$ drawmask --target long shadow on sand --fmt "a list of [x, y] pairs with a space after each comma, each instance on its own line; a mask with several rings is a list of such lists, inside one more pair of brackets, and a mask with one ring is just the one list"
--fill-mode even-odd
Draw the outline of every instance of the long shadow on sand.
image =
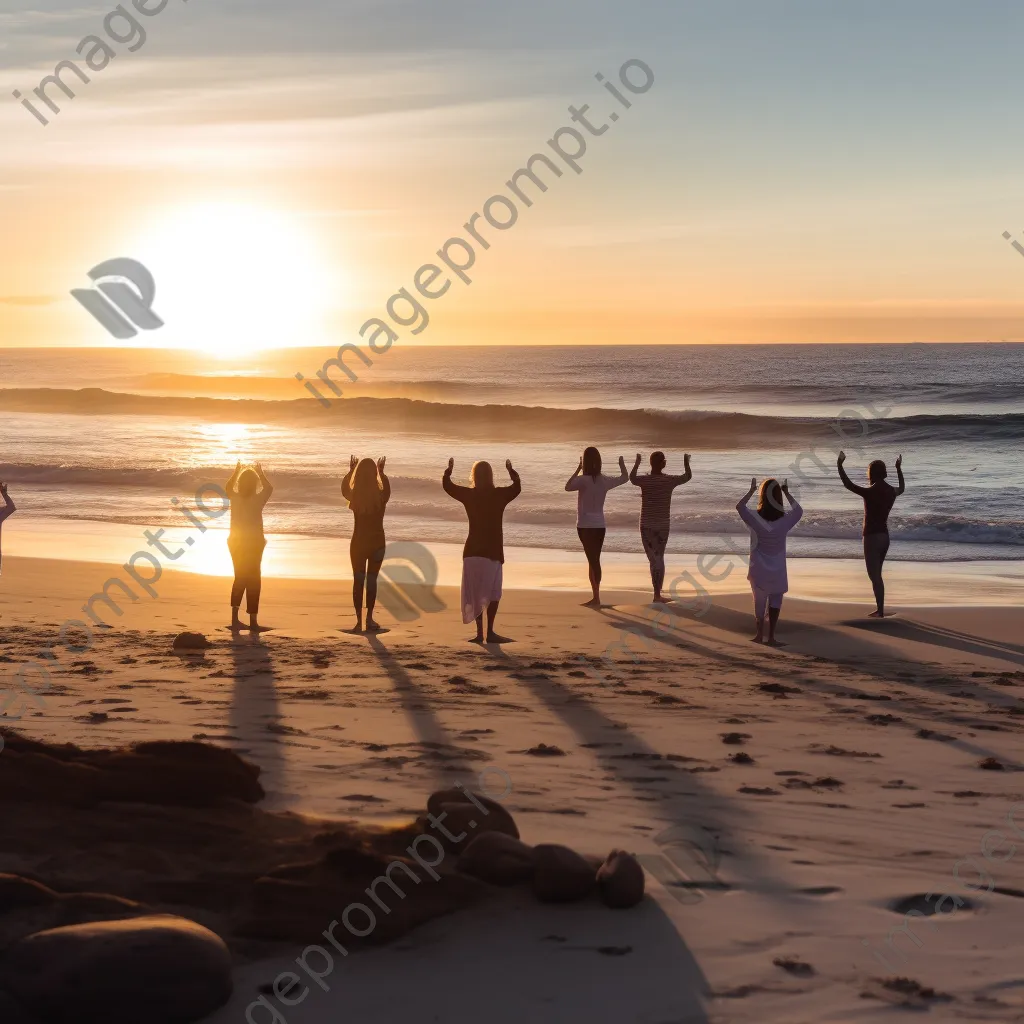
[[927, 645], [950, 649], [969, 654], [1008, 662], [1020, 666], [1024, 666], [1024, 646], [998, 641], [990, 640], [949, 628], [914, 621], [901, 616], [879, 620], [851, 620], [842, 624], [846, 626]]
[[[578, 738], [596, 757], [602, 770], [630, 789], [639, 801], [667, 825], [698, 825], [716, 837], [723, 853], [731, 853], [728, 845], [732, 822], [748, 816], [750, 812], [701, 783], [699, 774], [690, 773], [671, 762], [623, 724], [608, 717], [587, 698], [555, 679], [523, 675], [517, 679], [569, 727]], [[785, 900], [792, 894], [789, 887], [761, 872], [758, 862], [745, 857], [731, 861], [732, 868], [749, 889]], [[677, 778], [677, 788], [686, 787], [687, 793], [670, 792], [664, 787], [656, 791], [660, 798], [656, 806], [650, 802], [652, 791], [649, 783], [634, 774], [639, 770], [651, 771], [655, 762], [657, 771], [672, 772]], [[603, 748], [611, 746], [615, 748], [606, 752]]]
[[282, 746], [285, 730], [281, 720], [273, 658], [269, 647], [261, 636], [234, 636], [228, 649], [231, 657], [233, 686], [229, 714], [229, 722], [235, 742], [244, 756], [258, 764], [261, 769], [260, 781], [267, 793], [282, 792], [286, 761]]
[[475, 780], [475, 773], [462, 762], [461, 749], [431, 708], [428, 695], [416, 683], [397, 658], [375, 634], [367, 634], [368, 645], [389, 678], [405, 713], [409, 719], [436, 782], [444, 789], [456, 779]]
[[[617, 609], [606, 618], [613, 627], [642, 635], [669, 648], [683, 647], [738, 669], [744, 669], [795, 682], [826, 697], [839, 698], [858, 688], [857, 677], [869, 676], [901, 688], [918, 690], [922, 697], [941, 700], [950, 694], [917, 674], [934, 678], [941, 670], [938, 665], [907, 658], [866, 639], [857, 644], [857, 657], [843, 656], [837, 653], [849, 645], [850, 637], [841, 630], [797, 620], [787, 621], [785, 636], [789, 646], [779, 651], [750, 644], [750, 655], [723, 651], [694, 639], [692, 634], [679, 631], [686, 620], [696, 620], [739, 636], [749, 637], [751, 617], [733, 609], [714, 607], [702, 616], [681, 607], [671, 606], [665, 610], [681, 620], [678, 626], [653, 629], [649, 620]], [[923, 707], [920, 701], [892, 697], [877, 709], [915, 717], [903, 727], [915, 730], [926, 725], [940, 732], [955, 724], [962, 728], [983, 729], [991, 723], [951, 720], [951, 706]], [[973, 691], [962, 699], [974, 700], [988, 710], [990, 706], [1003, 707], [1017, 702], [998, 689], [970, 680]], [[849, 672], [847, 679], [833, 682], [813, 677], [814, 667], [792, 659], [794, 654], [829, 662]], [[980, 758], [994, 756], [1014, 767], [1024, 767], [1001, 752], [964, 738], [949, 739], [949, 745]], [[876, 620], [855, 621], [846, 624], [871, 629]], [[877, 631], [885, 630], [893, 619], [874, 626]]]

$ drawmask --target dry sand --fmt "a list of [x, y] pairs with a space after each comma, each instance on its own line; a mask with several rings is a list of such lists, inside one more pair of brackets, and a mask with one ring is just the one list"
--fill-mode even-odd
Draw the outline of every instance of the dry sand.
[[[228, 746], [262, 765], [268, 807], [381, 822], [408, 818], [422, 807], [426, 793], [492, 765], [509, 775], [513, 792], [504, 800], [529, 842], [555, 841], [601, 856], [616, 845], [650, 857], [667, 852], [655, 839], [672, 824], [715, 837], [719, 861], [713, 882], [696, 857], [674, 886], [648, 878], [649, 900], [630, 912], [596, 906], [539, 907], [514, 895], [426, 926], [393, 946], [351, 955], [298, 1005], [282, 1011], [288, 1024], [316, 1024], [337, 1020], [624, 1024], [718, 1021], [804, 1022], [904, 1020], [903, 1001], [929, 1007], [930, 1020], [1023, 1020], [1024, 990], [1019, 964], [1024, 855], [1013, 857], [1007, 813], [1024, 798], [1019, 747], [1024, 644], [1018, 608], [903, 609], [889, 622], [867, 620], [867, 606], [787, 601], [779, 635], [789, 646], [774, 650], [753, 645], [747, 594], [723, 595], [701, 619], [676, 606], [655, 632], [641, 594], [608, 594], [612, 606], [597, 612], [581, 607], [579, 594], [512, 591], [503, 603], [498, 628], [518, 642], [493, 651], [467, 643], [453, 590], [437, 591], [444, 608], [398, 624], [376, 638], [348, 635], [348, 586], [342, 582], [267, 581], [262, 616], [276, 629], [257, 642], [224, 631], [226, 581], [169, 571], [157, 586], [161, 596], [136, 603], [81, 656], [63, 652], [43, 709], [29, 710], [19, 725], [29, 736], [111, 746], [140, 739], [197, 737]], [[5, 671], [38, 654], [110, 574], [108, 566], [11, 558], [0, 580], [0, 660]], [[903, 926], [907, 897], [953, 893], [971, 902], [934, 922], [910, 918], [919, 942], [898, 933], [895, 954], [884, 945], [891, 928]], [[289, 964], [284, 958], [239, 967], [236, 997], [213, 1021], [241, 1023], [257, 989]], [[175, 656], [170, 639], [182, 628], [204, 631], [216, 644], [205, 656]], [[949, 998], [921, 1000], [880, 983], [899, 975]], [[614, 665], [598, 661], [610, 645]], [[978, 767], [994, 757], [1003, 770]]]

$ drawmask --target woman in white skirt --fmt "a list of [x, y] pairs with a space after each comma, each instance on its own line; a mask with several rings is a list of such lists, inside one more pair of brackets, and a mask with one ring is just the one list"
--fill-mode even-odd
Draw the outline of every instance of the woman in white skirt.
[[[503, 539], [502, 518], [505, 507], [521, 493], [521, 481], [510, 460], [506, 460], [506, 468], [512, 481], [511, 486], [495, 487], [492, 468], [488, 462], [476, 462], [471, 469], [472, 487], [467, 487], [451, 483], [454, 461], [450, 459], [442, 480], [444, 491], [463, 504], [468, 515], [469, 531], [463, 554], [462, 605], [464, 623], [476, 622], [477, 632], [472, 642], [501, 643], [510, 641], [494, 632], [494, 622], [502, 593]], [[483, 626], [483, 612], [487, 612], [486, 641]]]
[[[757, 479], [752, 477], [749, 492], [736, 504], [737, 511], [750, 530], [751, 539], [748, 577], [753, 593], [756, 628], [755, 643], [765, 643], [764, 630], [766, 614], [768, 619], [768, 646], [778, 646], [775, 636], [775, 630], [780, 614], [784, 594], [788, 591], [788, 581], [786, 559], [786, 537], [802, 516], [802, 508], [789, 492], [787, 480], [780, 486], [777, 480], [769, 478], [762, 483], [756, 513], [746, 506], [757, 489]], [[788, 500], [790, 507], [788, 511], [784, 508], [783, 496]]]

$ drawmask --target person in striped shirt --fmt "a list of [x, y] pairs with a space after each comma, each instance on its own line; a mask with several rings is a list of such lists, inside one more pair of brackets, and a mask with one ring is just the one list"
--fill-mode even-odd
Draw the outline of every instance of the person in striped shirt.
[[692, 477], [689, 454], [684, 454], [684, 473], [680, 475], [671, 475], [664, 473], [667, 460], [663, 452], [657, 451], [650, 455], [651, 474], [636, 475], [643, 457], [638, 453], [629, 477], [630, 482], [641, 488], [640, 534], [644, 549], [649, 561], [655, 604], [663, 601], [661, 591], [665, 574], [665, 553], [671, 529], [671, 499], [674, 488], [688, 482]]

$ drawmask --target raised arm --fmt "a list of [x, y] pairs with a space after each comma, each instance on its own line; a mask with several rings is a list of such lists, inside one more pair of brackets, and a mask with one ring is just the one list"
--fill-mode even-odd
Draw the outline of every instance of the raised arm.
[[237, 482], [243, 468], [240, 460], [238, 460], [234, 470], [226, 485], [226, 490], [229, 496], [234, 496], [237, 492]]
[[612, 478], [608, 486], [609, 489], [623, 485], [629, 480], [629, 475], [627, 471], [624, 458], [620, 455], [619, 462], [620, 475], [616, 478]]
[[629, 481], [633, 484], [639, 486], [637, 479], [637, 472], [640, 466], [642, 459], [641, 454], [637, 453], [634, 465], [629, 475]]
[[852, 482], [846, 473], [843, 465], [846, 457], [844, 452], [840, 450], [837, 460], [837, 469], [842, 482], [847, 489], [863, 497], [867, 492], [867, 488], [862, 487], [857, 485]]
[[782, 492], [790, 505], [790, 509], [787, 515], [790, 525], [795, 526], [802, 516], [803, 510], [801, 506], [789, 491], [788, 484], [788, 479], [783, 481]]
[[690, 466], [690, 458], [689, 454], [684, 454], [684, 473], [681, 475], [672, 477], [675, 486], [683, 485], [688, 482], [692, 477], [692, 472]]
[[582, 456], [576, 469], [565, 485], [566, 492], [578, 490], [580, 486], [583, 463]]
[[3, 498], [4, 504], [3, 508], [0, 508], [0, 521], [5, 519], [16, 511], [16, 505], [10, 497], [8, 491], [8, 485], [4, 482], [0, 481], [0, 497]]
[[274, 490], [274, 489], [263, 471], [261, 463], [257, 462], [254, 467], [260, 482], [261, 488], [261, 498], [264, 504], [268, 501]]
[[898, 481], [898, 486], [896, 490], [896, 495], [899, 496], [905, 491], [905, 482], [902, 470], [902, 455], [899, 455], [896, 460], [895, 467], [897, 471]]
[[757, 490], [757, 482], [756, 478], [752, 478], [749, 490], [736, 504], [736, 509], [742, 516], [742, 512], [747, 509], [747, 505], [750, 499]]
[[383, 500], [385, 504], [389, 501], [391, 494], [391, 487], [390, 482], [385, 473], [385, 467], [386, 457], [381, 457], [377, 463], [377, 468], [382, 494]]
[[341, 492], [344, 499], [351, 501], [353, 495], [352, 488], [352, 482], [358, 461], [354, 455], [350, 455], [350, 467], [348, 472], [343, 479], [341, 485]]
[[520, 495], [521, 491], [521, 480], [519, 474], [513, 467], [510, 459], [507, 459], [505, 465], [511, 479], [512, 483], [506, 490], [508, 494], [508, 501], [512, 501]]
[[464, 502], [471, 489], [452, 482], [451, 477], [454, 467], [454, 459], [450, 458], [446, 469], [442, 478], [442, 486], [445, 492], [460, 502]]

